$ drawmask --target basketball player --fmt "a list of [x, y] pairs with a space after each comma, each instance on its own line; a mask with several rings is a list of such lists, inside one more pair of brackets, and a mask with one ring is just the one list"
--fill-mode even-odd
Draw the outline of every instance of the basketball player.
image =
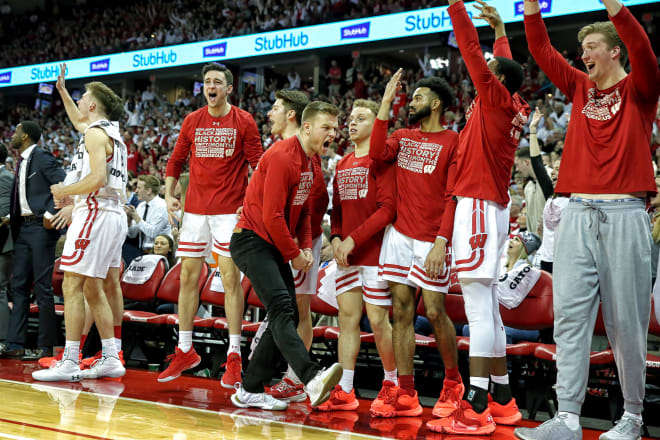
[[[297, 330], [307, 349], [311, 348], [313, 333], [310, 306], [311, 295], [316, 294], [322, 239], [322, 233], [321, 224], [323, 216], [327, 210], [329, 199], [322, 171], [320, 156], [315, 154], [312, 158], [314, 170], [314, 181], [310, 195], [310, 214], [312, 230], [312, 253], [315, 261], [307, 272], [293, 269], [299, 319]], [[281, 90], [275, 93], [277, 98], [268, 114], [271, 125], [271, 133], [286, 139], [299, 133], [302, 113], [309, 100], [303, 92], [292, 90]], [[289, 365], [284, 378], [270, 389], [269, 393], [276, 399], [291, 402], [305, 401], [307, 397], [303, 388], [303, 384]]]
[[184, 371], [198, 365], [201, 359], [192, 346], [193, 320], [199, 304], [198, 282], [204, 259], [213, 251], [219, 255], [217, 263], [225, 290], [225, 309], [229, 330], [229, 343], [226, 370], [221, 380], [222, 387], [232, 389], [241, 381], [240, 335], [243, 315], [244, 299], [239, 272], [230, 255], [228, 243], [237, 220], [237, 208], [241, 205], [247, 184], [248, 164], [255, 168], [263, 152], [261, 141], [255, 121], [249, 113], [230, 104], [229, 97], [233, 88], [233, 75], [229, 69], [211, 62], [202, 69], [207, 106], [186, 115], [177, 142], [167, 165], [165, 197], [170, 213], [178, 212], [182, 207], [173, 194], [184, 163], [190, 154], [190, 180], [187, 191], [177, 254], [181, 259], [181, 269], [179, 301], [179, 341], [168, 368], [159, 375], [158, 382], [165, 382], [175, 379]]
[[[579, 418], [587, 387], [590, 343], [600, 303], [607, 334], [614, 354], [624, 399], [624, 415], [610, 431], [599, 436], [602, 440], [639, 439], [646, 378], [647, 335], [650, 316], [651, 266], [651, 239], [648, 218], [645, 214], [645, 199], [656, 190], [649, 146], [660, 90], [660, 71], [647, 34], [628, 9], [617, 0], [602, 0], [611, 21], [585, 25], [578, 33], [586, 73], [574, 68], [551, 46], [537, 0], [526, 0], [525, 5], [525, 26], [529, 49], [541, 69], [573, 104], [556, 191], [571, 196], [557, 232], [553, 278], [555, 323], [554, 336], [557, 346], [557, 392], [559, 411], [554, 418], [534, 429], [516, 429], [515, 434], [520, 439], [582, 439]], [[625, 68], [629, 55], [631, 71], [628, 75]]]
[[[121, 263], [121, 248], [123, 241], [115, 238], [126, 236], [127, 224], [123, 209], [125, 202], [127, 170], [127, 150], [119, 132], [117, 121], [123, 116], [123, 107], [120, 98], [107, 86], [98, 81], [86, 84], [86, 90], [78, 103], [82, 123], [88, 124], [80, 141], [76, 158], [72, 166], [79, 174], [70, 184], [59, 184], [51, 186], [53, 197], [59, 203], [74, 195], [74, 205], [71, 224], [68, 230], [60, 265], [64, 272], [63, 288], [65, 305], [66, 344], [62, 360], [50, 368], [34, 372], [33, 379], [43, 381], [78, 381], [84, 378], [121, 377], [126, 373], [120, 360], [114, 336], [112, 311], [104, 290], [104, 278], [117, 279]], [[102, 357], [88, 370], [80, 371], [79, 364], [80, 339], [85, 316], [84, 302], [85, 298], [94, 317], [102, 341]]]
[[391, 104], [399, 88], [402, 71], [400, 68], [387, 84], [371, 136], [369, 155], [375, 161], [397, 162], [395, 170], [397, 190], [395, 223], [385, 232], [380, 257], [382, 278], [388, 281], [392, 296], [394, 317], [393, 332], [394, 351], [399, 377], [399, 389], [392, 399], [371, 406], [371, 414], [378, 417], [419, 416], [422, 410], [414, 384], [413, 358], [415, 349], [414, 320], [416, 305], [415, 290], [421, 288], [427, 316], [432, 325], [438, 348], [444, 362], [446, 374], [442, 393], [434, 408], [436, 415], [453, 412], [462, 395], [464, 388], [458, 369], [455, 329], [445, 310], [444, 298], [449, 286], [449, 264], [441, 274], [430, 274], [424, 268], [427, 256], [442, 225], [447, 201], [446, 186], [448, 176], [453, 172], [458, 133], [444, 129], [440, 120], [446, 106], [453, 104], [454, 97], [448, 84], [438, 77], [427, 77], [418, 82], [409, 106], [409, 124], [420, 123], [420, 129], [399, 129], [387, 139], [387, 128]]
[[[460, 282], [470, 329], [470, 386], [467, 397], [450, 417], [433, 420], [427, 423], [427, 428], [433, 431], [454, 434], [486, 435], [495, 431], [494, 419], [501, 424], [516, 424], [522, 417], [509, 389], [506, 359], [506, 338], [500, 314], [496, 290], [499, 274], [500, 258], [509, 232], [508, 184], [520, 135], [530, 111], [529, 107], [516, 93], [523, 80], [523, 68], [512, 59], [503, 23], [496, 9], [479, 0], [476, 6], [480, 11], [478, 18], [485, 19], [495, 31], [494, 58], [487, 63], [482, 53], [476, 30], [462, 2], [457, 0], [450, 0], [449, 11], [460, 51], [478, 94], [466, 112], [467, 123], [459, 138], [456, 173], [449, 184], [453, 195], [459, 200], [448, 209], [455, 209], [454, 220], [438, 238], [431, 253], [441, 264], [446, 242], [453, 227], [452, 248], [455, 268]], [[492, 401], [489, 405], [489, 378], [493, 381]]]
[[335, 364], [328, 370], [321, 371], [319, 365], [311, 359], [306, 347], [296, 331], [298, 315], [295, 299], [295, 286], [289, 261], [295, 270], [309, 270], [313, 262], [311, 247], [311, 226], [309, 218], [309, 196], [314, 180], [311, 158], [323, 152], [324, 147], [334, 140], [338, 123], [337, 118], [339, 111], [334, 105], [318, 101], [309, 104], [302, 113], [302, 127], [298, 134], [278, 142], [266, 152], [249, 183], [240, 220], [231, 239], [231, 255], [241, 270], [251, 281], [257, 295], [266, 308], [269, 323], [252, 355], [243, 383], [232, 396], [232, 403], [239, 407], [254, 407], [273, 410], [285, 410], [288, 403], [275, 399], [264, 391], [264, 383], [271, 380], [279, 359], [283, 357], [305, 385], [304, 390], [309, 396], [312, 407], [316, 407], [329, 398], [331, 389], [337, 384], [341, 375], [341, 365]]

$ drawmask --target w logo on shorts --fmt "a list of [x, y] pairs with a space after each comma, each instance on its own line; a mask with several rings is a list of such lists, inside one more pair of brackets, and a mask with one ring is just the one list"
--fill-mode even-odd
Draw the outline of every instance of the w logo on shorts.
[[89, 239], [76, 239], [75, 242], [75, 249], [84, 251], [87, 247], [89, 245], [90, 241]]
[[487, 233], [479, 233], [481, 234], [476, 234], [471, 236], [469, 240], [470, 245], [473, 250], [482, 249], [486, 246], [485, 245], [488, 235]]

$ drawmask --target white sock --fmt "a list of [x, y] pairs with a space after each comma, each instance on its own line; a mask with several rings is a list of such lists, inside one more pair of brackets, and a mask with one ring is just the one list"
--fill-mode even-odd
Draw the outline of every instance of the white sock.
[[345, 393], [350, 393], [353, 388], [354, 370], [350, 370], [344, 369], [342, 375], [341, 379], [339, 383], [342, 389]]
[[179, 333], [179, 337], [178, 348], [184, 353], [189, 351], [192, 347], [192, 331], [180, 331]]
[[579, 416], [578, 414], [562, 411], [561, 410], [558, 414], [559, 417], [563, 418], [566, 425], [572, 430], [576, 430], [580, 428], [579, 420]]
[[240, 349], [241, 345], [241, 335], [239, 334], [235, 335], [231, 334], [229, 336], [229, 347], [227, 353], [235, 353], [239, 354], [241, 353]]
[[65, 348], [63, 356], [63, 359], [68, 359], [74, 361], [75, 363], [79, 363], [80, 341], [74, 341], [66, 340], [65, 344]]
[[626, 417], [633, 418], [640, 422], [642, 422], [642, 415], [640, 414], [636, 414], [626, 411], [624, 411], [624, 413], [622, 417], [622, 419]]
[[474, 377], [470, 376], [470, 385], [473, 386], [486, 390], [488, 390], [489, 378], [487, 377]]
[[285, 375], [285, 377], [289, 378], [290, 380], [297, 384], [302, 384], [302, 382], [297, 376], [289, 364], [287, 371]]
[[122, 349], [122, 340], [118, 338], [113, 338], [117, 349], [117, 352], [120, 352]]
[[384, 380], [392, 382], [397, 386], [398, 386], [397, 368], [396, 370], [396, 368], [392, 371], [388, 371], [384, 369]]
[[102, 346], [102, 355], [105, 357], [113, 357], [118, 358], [118, 355], [117, 348], [114, 341], [114, 338], [115, 337], [101, 340]]
[[509, 384], [509, 380], [508, 373], [507, 375], [501, 376], [490, 375], [490, 380], [494, 383], [502, 385], [506, 385]]

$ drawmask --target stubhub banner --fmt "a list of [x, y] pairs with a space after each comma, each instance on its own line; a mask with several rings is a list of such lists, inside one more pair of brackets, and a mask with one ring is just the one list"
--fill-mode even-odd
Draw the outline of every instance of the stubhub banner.
[[[446, 6], [359, 19], [283, 30], [144, 50], [79, 59], [65, 60], [43, 64], [17, 67], [0, 70], [0, 88], [34, 83], [55, 81], [59, 73], [59, 65], [65, 61], [68, 69], [67, 78], [83, 78], [139, 71], [146, 71], [209, 62], [316, 49], [320, 48], [370, 42], [450, 31], [453, 27]], [[539, 0], [545, 17], [575, 14], [598, 10], [602, 12], [602, 20], [607, 20], [607, 15], [601, 0]], [[523, 20], [524, 1], [492, 0], [488, 3], [496, 7], [505, 23], [518, 22]], [[625, 6], [660, 3], [660, 0], [622, 0]], [[474, 20], [475, 26], [488, 26], [484, 20]], [[467, 9], [470, 14], [476, 11], [469, 3]]]

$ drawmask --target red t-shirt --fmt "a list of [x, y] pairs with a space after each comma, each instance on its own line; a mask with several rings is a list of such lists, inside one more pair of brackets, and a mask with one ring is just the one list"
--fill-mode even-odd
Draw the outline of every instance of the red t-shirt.
[[396, 220], [393, 227], [406, 236], [422, 241], [433, 242], [443, 221], [446, 201], [451, 199], [451, 194], [446, 192], [448, 177], [455, 167], [455, 157], [459, 134], [451, 130], [429, 133], [416, 129], [399, 129], [387, 138], [387, 122], [376, 118], [372, 131], [369, 156], [376, 161], [396, 162]]
[[377, 266], [385, 227], [393, 221], [396, 213], [394, 197], [395, 187], [395, 175], [393, 166], [381, 161], [377, 162], [372, 160], [369, 156], [355, 157], [355, 153], [350, 153], [338, 162], [333, 183], [333, 207], [331, 215], [332, 235], [338, 235], [344, 240], [350, 235], [355, 243], [355, 249], [348, 258], [349, 264], [365, 266]]
[[[514, 161], [515, 152], [519, 144], [519, 138], [530, 112], [529, 106], [516, 92], [513, 96], [489, 69], [482, 53], [477, 33], [462, 2], [451, 5], [448, 10], [453, 23], [458, 46], [478, 94], [466, 111], [466, 124], [460, 135], [455, 182], [450, 182], [450, 189], [453, 195], [492, 201], [501, 205], [507, 205], [509, 201], [508, 186]], [[501, 37], [494, 43], [494, 55], [511, 58], [511, 54], [506, 37]], [[443, 235], [451, 232], [451, 225], [445, 225]]]
[[248, 163], [255, 169], [263, 152], [261, 140], [255, 121], [249, 113], [234, 106], [226, 116], [217, 118], [210, 115], [206, 106], [187, 115], [182, 125], [180, 133], [166, 169], [166, 177], [179, 178], [184, 163], [190, 154], [190, 178], [187, 191], [184, 210], [189, 213], [206, 215], [233, 214], [242, 203], [248, 179]]
[[[264, 154], [248, 185], [243, 205], [243, 211], [237, 227], [252, 230], [263, 239], [277, 247], [285, 261], [290, 261], [299, 255], [300, 249], [311, 248], [312, 243], [310, 222], [309, 197], [313, 183], [312, 162], [303, 149], [296, 135], [276, 143]], [[299, 239], [299, 245], [295, 244], [294, 237]]]
[[587, 74], [569, 65], [563, 57], [552, 47], [540, 13], [525, 16], [525, 25], [529, 49], [539, 66], [553, 83], [573, 102], [573, 106], [565, 140], [563, 156], [556, 189], [556, 193], [623, 194], [644, 191], [656, 193], [650, 149], [652, 126], [660, 93], [660, 71], [648, 37], [641, 26], [627, 8], [623, 7], [616, 16], [610, 17], [629, 53], [631, 73], [610, 88], [600, 91]]
[[323, 217], [328, 210], [329, 198], [325, 181], [323, 174], [321, 160], [320, 156], [314, 155], [312, 158], [312, 162], [314, 177], [313, 184], [310, 195], [310, 212], [312, 235], [313, 240], [323, 233], [322, 225]]

